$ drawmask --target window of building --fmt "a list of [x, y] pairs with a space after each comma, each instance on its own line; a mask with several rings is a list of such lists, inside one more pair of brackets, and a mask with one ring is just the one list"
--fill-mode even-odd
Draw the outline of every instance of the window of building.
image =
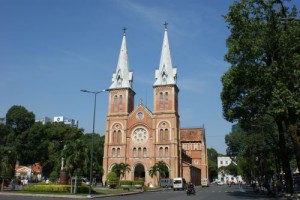
[[184, 150], [187, 150], [187, 144], [183, 144], [182, 147]]
[[115, 142], [120, 143], [121, 143], [122, 135], [121, 130], [118, 130], [117, 135], [117, 141]]
[[147, 155], [147, 150], [144, 146], [143, 151], [143, 156], [146, 157]]
[[138, 157], [142, 157], [142, 150], [140, 146], [138, 149]]
[[220, 164], [223, 165], [223, 161], [220, 161]]
[[114, 104], [113, 102], [114, 109], [114, 112], [117, 112], [118, 110], [118, 103], [117, 105], [118, 101], [117, 103], [118, 99], [117, 95], [114, 96], [114, 102], [113, 100]]
[[117, 148], [117, 157], [120, 157], [120, 148]]
[[159, 94], [159, 108], [162, 109], [163, 109], [163, 94], [161, 91]]
[[163, 147], [160, 147], [159, 150], [159, 157], [163, 157]]
[[168, 129], [165, 129], [165, 130], [164, 136], [165, 134], [164, 138], [166, 142], [167, 141], [169, 140], [169, 133]]
[[122, 108], [122, 95], [120, 95], [119, 98], [119, 109], [121, 112]]
[[159, 138], [160, 138], [160, 142], [163, 142], [163, 129], [160, 129]]
[[136, 148], [134, 146], [133, 151], [133, 157], [134, 157], [138, 156], [136, 154]]
[[117, 142], [117, 134], [115, 129], [113, 132], [113, 135], [112, 142], [115, 143]]
[[168, 109], [168, 92], [165, 92], [165, 109]]
[[112, 148], [112, 157], [115, 157], [115, 148]]
[[167, 147], [165, 147], [165, 157], [169, 157], [169, 148]]

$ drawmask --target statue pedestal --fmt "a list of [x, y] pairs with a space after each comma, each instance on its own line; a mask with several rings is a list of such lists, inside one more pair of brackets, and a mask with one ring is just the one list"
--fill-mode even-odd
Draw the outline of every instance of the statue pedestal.
[[65, 170], [61, 170], [60, 173], [60, 184], [65, 185], [69, 182], [68, 181], [67, 174]]

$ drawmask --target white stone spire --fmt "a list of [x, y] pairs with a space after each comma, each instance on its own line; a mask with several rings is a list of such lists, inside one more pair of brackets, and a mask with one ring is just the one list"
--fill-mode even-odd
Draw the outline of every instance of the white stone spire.
[[127, 52], [126, 43], [126, 28], [124, 28], [123, 31], [123, 37], [120, 52], [117, 66], [116, 71], [113, 75], [112, 79], [112, 83], [109, 89], [124, 88], [131, 88], [132, 86], [133, 76], [133, 72], [129, 72], [128, 56]]
[[165, 25], [165, 28], [164, 37], [162, 49], [160, 62], [159, 69], [158, 68], [155, 72], [155, 76], [156, 82], [155, 80], [154, 86], [176, 84], [177, 74], [177, 69], [175, 68], [173, 68], [172, 63], [170, 49], [169, 44], [167, 31], [167, 27], [168, 23], [167, 22], [163, 25]]

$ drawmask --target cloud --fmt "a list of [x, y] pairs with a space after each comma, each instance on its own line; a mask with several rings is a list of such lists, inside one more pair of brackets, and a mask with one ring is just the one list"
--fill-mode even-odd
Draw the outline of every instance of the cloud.
[[[162, 24], [166, 21], [171, 23], [170, 28], [174, 35], [194, 37], [198, 37], [203, 30], [202, 25], [200, 25], [204, 22], [203, 18], [199, 17], [199, 13], [188, 12], [184, 9], [184, 13], [178, 13], [178, 9], [171, 10], [169, 7], [165, 7], [160, 5], [160, 7], [156, 6], [144, 5], [138, 3], [138, 1], [133, 1], [130, 0], [126, 1], [118, 1], [122, 7], [126, 9], [128, 13], [134, 13], [140, 16], [138, 17], [150, 24], [158, 30], [161, 30]], [[190, 30], [192, 26], [192, 31]]]

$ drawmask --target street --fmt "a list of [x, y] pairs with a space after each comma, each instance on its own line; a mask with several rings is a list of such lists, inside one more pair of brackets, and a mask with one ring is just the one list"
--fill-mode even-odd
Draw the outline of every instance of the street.
[[[228, 185], [220, 186], [213, 185], [207, 188], [196, 188], [196, 195], [187, 196], [185, 191], [175, 191], [168, 189], [163, 191], [151, 192], [146, 192], [139, 194], [120, 196], [108, 197], [104, 199], [113, 200], [142, 200], [140, 199], [147, 200], [159, 199], [166, 200], [181, 200], [185, 199], [192, 200], [198, 199], [196, 200], [231, 200], [240, 199], [247, 200], [258, 199], [262, 200], [267, 199], [277, 199], [272, 197], [268, 197], [265, 195], [255, 194], [251, 191], [249, 187], [245, 186], [243, 187], [247, 189], [240, 188], [236, 185], [230, 187], [226, 186]], [[29, 197], [19, 196], [21, 197], [15, 196], [5, 196], [1, 195], [0, 198], [2, 200], [13, 200], [17, 199], [28, 200], [35, 200], [39, 199], [46, 200], [52, 200], [56, 198], [44, 197]], [[67, 198], [70, 199], [72, 198]]]

